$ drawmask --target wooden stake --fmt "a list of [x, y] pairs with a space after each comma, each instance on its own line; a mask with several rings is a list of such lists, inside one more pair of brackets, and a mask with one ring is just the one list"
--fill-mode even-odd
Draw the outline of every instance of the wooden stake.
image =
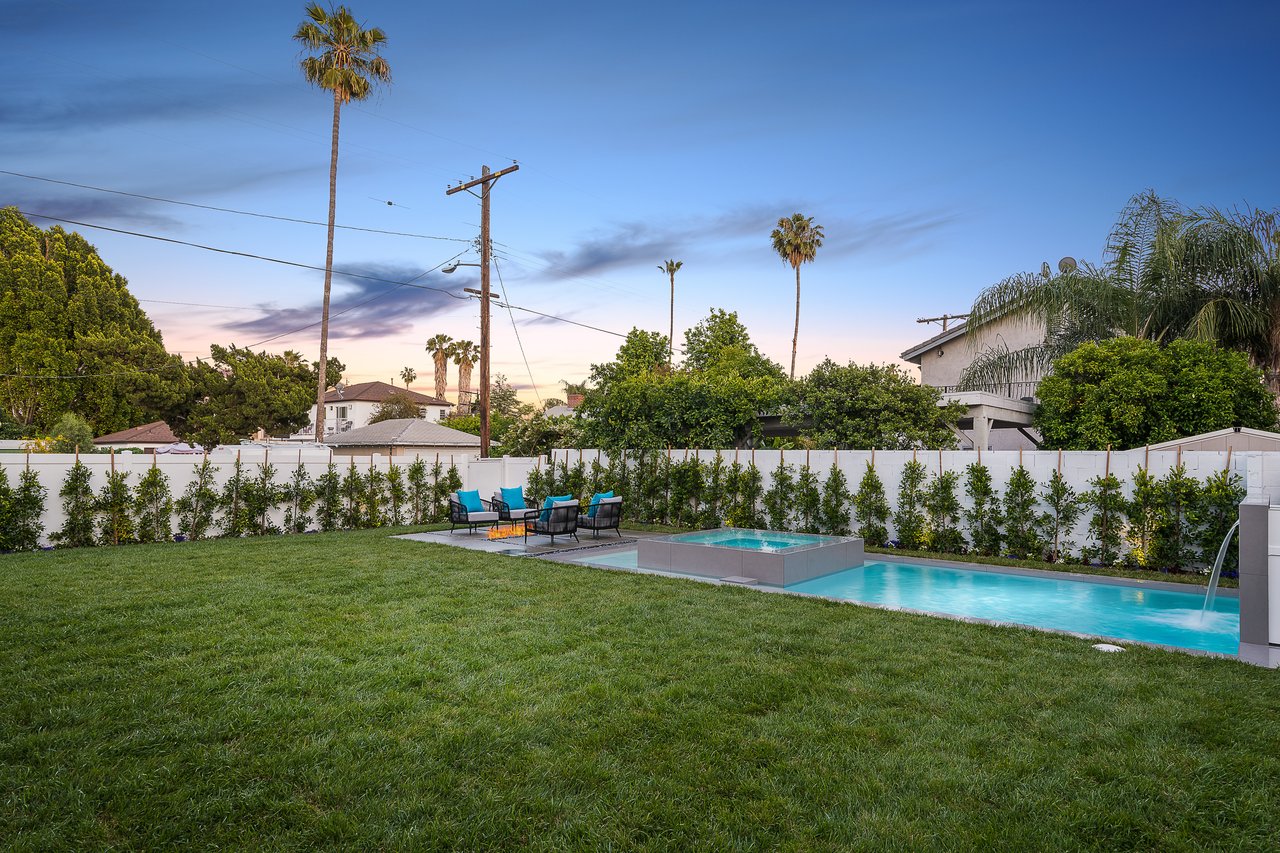
[[1108, 444], [1106, 450], [1106, 457], [1105, 466], [1104, 477], [1109, 477], [1109, 473], [1111, 453], [1111, 446], [1112, 445]]
[[1231, 462], [1232, 452], [1233, 448], [1229, 446], [1226, 459], [1226, 464], [1225, 471], [1229, 471]]
[[810, 467], [810, 450], [806, 447], [806, 458], [805, 467], [808, 468]]
[[1176, 464], [1179, 468], [1182, 464], [1182, 445], [1178, 445], [1177, 450]]
[[115, 450], [113, 446], [110, 452], [110, 458], [111, 472], [114, 474], [116, 470], [115, 463]]
[[1149, 456], [1150, 448], [1149, 444], [1145, 446], [1144, 455], [1144, 462], [1143, 469], [1149, 471]]
[[938, 452], [939, 458], [939, 475], [941, 475], [943, 471], [943, 452], [940, 447]]
[[1024, 467], [1023, 462], [1023, 448], [1019, 446], [1019, 466], [1020, 468]]
[[1063, 451], [1060, 449], [1058, 453], [1057, 470], [1058, 473], [1061, 474], [1062, 467], [1062, 463]]

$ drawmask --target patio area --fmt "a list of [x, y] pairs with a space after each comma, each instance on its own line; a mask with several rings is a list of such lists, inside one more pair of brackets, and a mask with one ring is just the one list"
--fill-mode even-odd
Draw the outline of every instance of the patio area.
[[549, 536], [529, 534], [527, 542], [519, 532], [500, 538], [490, 538], [487, 531], [481, 530], [473, 533], [461, 528], [453, 531], [445, 530], [400, 535], [392, 538], [448, 545], [474, 551], [520, 557], [529, 556], [550, 559], [575, 559], [587, 551], [603, 555], [615, 551], [633, 549], [639, 539], [668, 535], [661, 532], [623, 530], [621, 538], [611, 532], [602, 534], [597, 538], [580, 531], [578, 541], [567, 535], [557, 535], [553, 543]]

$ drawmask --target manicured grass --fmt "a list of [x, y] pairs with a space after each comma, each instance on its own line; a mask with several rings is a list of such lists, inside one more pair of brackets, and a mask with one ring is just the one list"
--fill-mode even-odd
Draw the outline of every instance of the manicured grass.
[[17, 555], [0, 559], [0, 848], [31, 850], [190, 847], [412, 849], [449, 848], [624, 849], [1272, 849], [1280, 829], [1280, 675], [1233, 661], [1139, 648], [1115, 656], [1094, 652], [1087, 641], [678, 580], [466, 552], [364, 532]]

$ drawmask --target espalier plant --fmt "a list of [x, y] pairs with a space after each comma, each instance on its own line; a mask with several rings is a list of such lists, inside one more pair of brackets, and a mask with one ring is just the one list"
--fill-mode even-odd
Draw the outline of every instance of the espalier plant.
[[850, 534], [850, 507], [853, 496], [849, 489], [845, 476], [839, 467], [833, 463], [823, 484], [821, 497], [820, 516], [820, 531], [826, 534], [844, 536]]
[[91, 482], [91, 471], [84, 463], [77, 460], [68, 471], [59, 492], [65, 519], [62, 528], [51, 537], [60, 547], [88, 547], [94, 545], [94, 522], [95, 502]]
[[927, 520], [925, 539], [929, 550], [945, 553], [963, 553], [966, 542], [958, 526], [961, 507], [957, 495], [959, 472], [947, 471], [934, 476], [922, 496], [922, 504]]
[[284, 517], [284, 530], [288, 533], [303, 533], [309, 528], [313, 520], [310, 512], [316, 501], [314, 484], [304, 465], [300, 462], [295, 468], [288, 482], [281, 488], [281, 500], [285, 508]]
[[857, 535], [864, 539], [866, 544], [877, 547], [884, 546], [888, 541], [888, 523], [891, 511], [882, 481], [872, 463], [868, 461], [857, 492], [853, 498], [854, 509], [858, 520]]
[[205, 459], [193, 467], [194, 478], [189, 482], [183, 494], [175, 503], [179, 518], [179, 533], [191, 542], [207, 538], [214, 522], [219, 499], [216, 487], [215, 476], [219, 469]]
[[1036, 486], [1035, 480], [1026, 468], [1020, 465], [1012, 473], [1003, 496], [1003, 513], [1005, 545], [1006, 552], [1019, 559], [1038, 559], [1042, 556], [1043, 542], [1037, 531]]
[[970, 500], [970, 507], [965, 514], [973, 549], [984, 556], [999, 555], [1002, 537], [999, 499], [992, 485], [992, 476], [987, 466], [975, 462], [965, 468], [965, 491]]
[[1070, 485], [1060, 471], [1054, 470], [1041, 495], [1041, 500], [1047, 509], [1040, 517], [1038, 528], [1045, 540], [1045, 557], [1048, 562], [1061, 562], [1070, 558], [1076, 544], [1068, 538], [1084, 510], [1084, 500]]
[[137, 538], [140, 543], [147, 543], [168, 541], [172, 539], [172, 520], [174, 505], [167, 476], [158, 466], [153, 465], [140, 480], [134, 492], [134, 511], [137, 522]]
[[924, 465], [918, 461], [912, 460], [904, 465], [898, 492], [898, 506], [893, 516], [893, 520], [900, 547], [913, 550], [923, 550], [925, 543], [925, 518], [923, 510], [923, 486], [927, 473]]
[[316, 480], [316, 521], [321, 531], [329, 531], [340, 529], [342, 514], [342, 479], [335, 464], [330, 461], [325, 472]]

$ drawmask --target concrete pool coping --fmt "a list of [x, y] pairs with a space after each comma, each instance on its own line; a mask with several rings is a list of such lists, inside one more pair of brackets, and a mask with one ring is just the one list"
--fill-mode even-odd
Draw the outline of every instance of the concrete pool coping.
[[[747, 584], [732, 580], [639, 567], [624, 567], [590, 562], [590, 556], [566, 554], [563, 558], [553, 555], [536, 555], [555, 562], [570, 562], [594, 569], [655, 576], [679, 580], [699, 582], [717, 586], [741, 587], [760, 592], [780, 594], [872, 609], [1003, 628], [1021, 629], [1096, 642], [1101, 640], [1117, 644], [1162, 650], [1195, 656], [1237, 661], [1250, 665], [1267, 667], [1266, 664], [1245, 656], [1113, 637], [976, 617], [932, 612], [894, 605], [858, 601], [792, 590], [781, 587], [762, 584]], [[1014, 574], [1060, 580], [1064, 579], [1184, 593], [1200, 587], [1194, 585], [1063, 572], [977, 564], [965, 562], [902, 556], [896, 559], [870, 559], [867, 564], [878, 562], [895, 562]], [[606, 549], [610, 555], [634, 549], [631, 545]], [[1219, 589], [1218, 595], [1238, 596], [1238, 590]], [[873, 553], [872, 558], [893, 556]]]

